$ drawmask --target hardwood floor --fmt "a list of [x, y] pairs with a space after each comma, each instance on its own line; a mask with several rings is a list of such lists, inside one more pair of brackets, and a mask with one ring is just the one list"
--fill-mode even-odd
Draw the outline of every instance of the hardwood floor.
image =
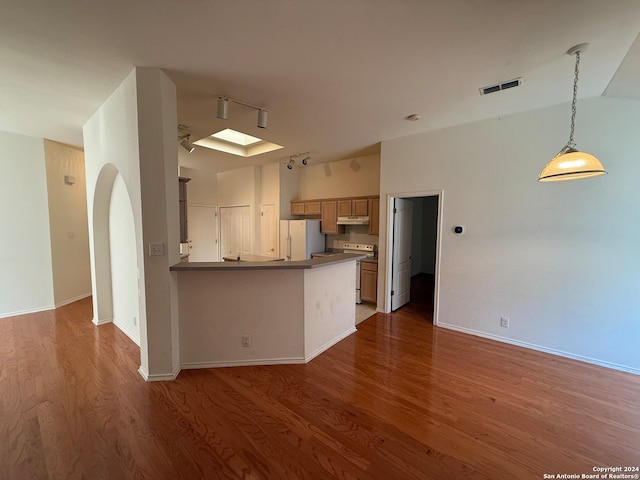
[[640, 466], [640, 377], [432, 327], [424, 311], [416, 314], [416, 302], [390, 315], [377, 314], [359, 325], [357, 332], [306, 365], [231, 368], [183, 371], [175, 382], [145, 383], [138, 374], [139, 349], [113, 325], [93, 326], [90, 298], [50, 312], [0, 319], [0, 478], [5, 479], [385, 479], [540, 479], [546, 474], [593, 474], [593, 467]]

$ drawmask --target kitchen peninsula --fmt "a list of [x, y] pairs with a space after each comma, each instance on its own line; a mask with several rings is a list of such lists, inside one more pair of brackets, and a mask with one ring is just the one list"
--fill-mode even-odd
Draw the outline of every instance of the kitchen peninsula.
[[171, 270], [177, 272], [181, 369], [247, 365], [261, 365], [285, 363], [306, 363], [355, 331], [355, 277], [356, 261], [363, 256], [356, 254], [339, 254], [299, 261], [252, 262], [248, 261], [198, 262], [180, 263], [172, 266]]

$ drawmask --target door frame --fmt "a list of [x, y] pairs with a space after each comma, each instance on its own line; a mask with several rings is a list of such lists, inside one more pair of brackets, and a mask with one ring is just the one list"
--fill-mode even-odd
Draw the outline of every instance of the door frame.
[[433, 324], [438, 326], [439, 310], [440, 272], [442, 236], [443, 231], [442, 227], [444, 206], [444, 190], [431, 190], [427, 191], [413, 192], [391, 193], [387, 194], [386, 203], [387, 212], [386, 217], [386, 250], [385, 267], [384, 290], [384, 303], [383, 308], [385, 313], [391, 313], [392, 269], [394, 236], [393, 219], [393, 207], [395, 198], [406, 198], [429, 197], [435, 196], [438, 198], [437, 229], [435, 260]]

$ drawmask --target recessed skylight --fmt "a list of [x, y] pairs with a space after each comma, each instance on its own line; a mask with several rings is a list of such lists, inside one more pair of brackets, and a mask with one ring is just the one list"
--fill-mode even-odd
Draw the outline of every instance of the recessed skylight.
[[228, 142], [243, 146], [248, 146], [258, 142], [262, 141], [260, 138], [256, 137], [236, 131], [232, 129], [226, 129], [221, 131], [213, 134], [211, 136]]
[[259, 138], [230, 129], [226, 129], [194, 142], [192, 142], [196, 145], [244, 157], [249, 157], [283, 148], [283, 146], [263, 140]]

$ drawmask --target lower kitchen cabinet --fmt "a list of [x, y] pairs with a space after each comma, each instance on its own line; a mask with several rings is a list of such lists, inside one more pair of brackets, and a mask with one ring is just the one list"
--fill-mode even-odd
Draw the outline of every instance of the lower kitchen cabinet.
[[377, 302], [377, 264], [372, 262], [365, 262], [361, 262], [360, 283], [361, 290], [360, 291], [362, 301]]

